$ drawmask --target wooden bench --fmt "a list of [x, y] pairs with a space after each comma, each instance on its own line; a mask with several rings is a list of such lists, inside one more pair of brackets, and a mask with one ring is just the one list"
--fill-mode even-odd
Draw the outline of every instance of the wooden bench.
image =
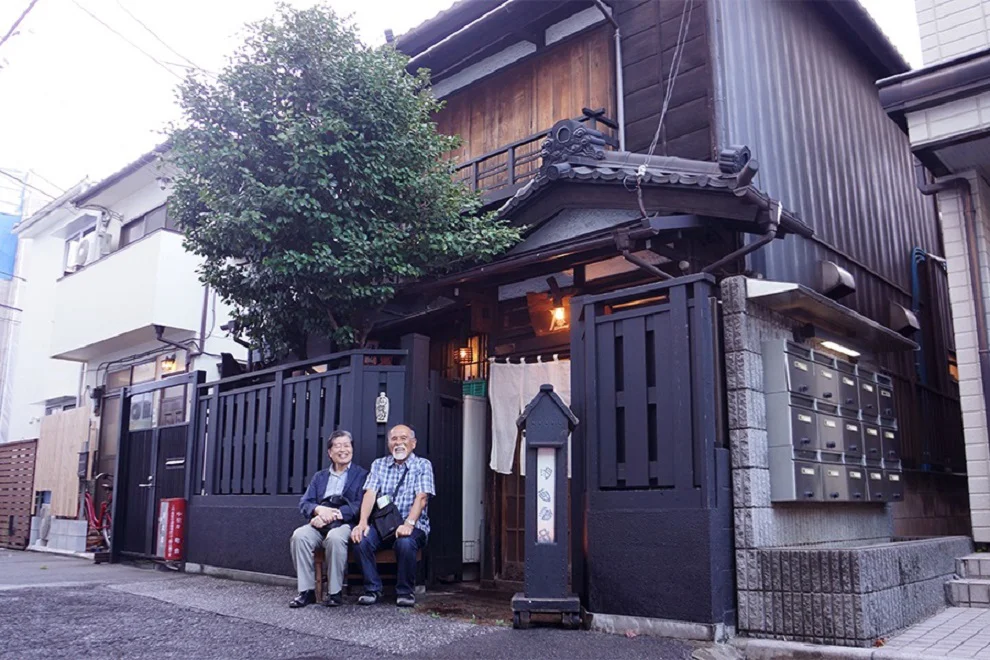
[[[397, 564], [394, 549], [382, 549], [376, 552], [376, 559], [379, 569], [379, 574], [384, 585], [394, 586], [397, 576]], [[325, 549], [319, 545], [314, 551], [314, 563], [316, 590], [316, 602], [321, 603], [324, 599], [327, 587], [327, 575], [325, 567]], [[363, 576], [360, 566], [360, 562], [352, 545], [349, 549], [347, 567], [344, 578], [344, 589], [348, 590], [351, 585], [363, 585]], [[423, 584], [422, 572], [423, 549], [418, 549], [417, 554], [417, 569], [416, 586]]]

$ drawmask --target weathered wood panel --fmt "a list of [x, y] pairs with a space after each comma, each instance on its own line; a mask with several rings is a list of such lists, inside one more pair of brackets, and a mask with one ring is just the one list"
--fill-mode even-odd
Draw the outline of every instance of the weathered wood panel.
[[584, 107], [606, 109], [606, 116], [615, 117], [614, 70], [611, 35], [608, 27], [603, 26], [553, 46], [489, 78], [456, 93], [446, 99], [447, 105], [436, 117], [441, 133], [461, 136], [464, 144], [451, 155], [461, 163], [498, 149], [502, 146], [551, 127], [556, 120], [580, 116]]
[[[646, 0], [642, 2], [619, 3], [616, 15], [622, 32], [623, 62], [627, 150], [637, 152], [646, 152], [655, 135], [671, 70], [685, 3], [660, 0]], [[694, 4], [686, 30], [680, 66], [656, 151], [660, 154], [710, 161], [714, 153], [712, 96], [713, 78], [711, 67], [706, 0], [698, 0]]]
[[43, 418], [39, 435], [34, 483], [34, 491], [51, 491], [51, 512], [53, 516], [63, 516], [75, 518], [78, 514], [79, 502], [79, 479], [78, 474], [79, 456], [89, 435], [90, 427], [90, 415], [87, 406], [65, 411], [57, 412]]
[[30, 534], [30, 520], [32, 512], [33, 488], [37, 440], [0, 444], [0, 547], [22, 549], [27, 547]]

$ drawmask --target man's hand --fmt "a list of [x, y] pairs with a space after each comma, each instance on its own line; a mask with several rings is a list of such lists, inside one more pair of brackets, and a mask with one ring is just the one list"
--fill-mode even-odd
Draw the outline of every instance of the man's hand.
[[396, 536], [398, 538], [411, 536], [415, 526], [409, 525], [404, 523], [396, 529]]
[[351, 540], [355, 543], [360, 543], [364, 537], [368, 535], [369, 531], [369, 527], [367, 522], [362, 521], [357, 524], [352, 531], [351, 536]]
[[342, 515], [338, 509], [320, 505], [314, 508], [314, 516], [322, 519], [324, 523], [328, 524], [338, 520], [342, 519]]
[[315, 516], [310, 520], [310, 524], [313, 528], [320, 529], [324, 527], [328, 524], [324, 519], [319, 516]]

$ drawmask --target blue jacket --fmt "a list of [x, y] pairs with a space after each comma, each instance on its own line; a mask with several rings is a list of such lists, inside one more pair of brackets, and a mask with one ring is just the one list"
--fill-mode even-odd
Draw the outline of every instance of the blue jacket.
[[[348, 471], [342, 496], [346, 502], [340, 509], [344, 524], [353, 524], [359, 516], [361, 504], [364, 492], [364, 485], [369, 472], [364, 468], [352, 463]], [[314, 509], [323, 500], [329, 478], [329, 467], [316, 473], [312, 478], [306, 491], [300, 500], [299, 508], [302, 515], [308, 519], [312, 517]]]

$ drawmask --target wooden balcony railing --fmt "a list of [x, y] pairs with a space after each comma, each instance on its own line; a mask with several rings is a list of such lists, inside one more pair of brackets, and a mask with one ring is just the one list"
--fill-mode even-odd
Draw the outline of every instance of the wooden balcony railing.
[[[486, 204], [509, 198], [538, 173], [540, 167], [541, 147], [551, 128], [551, 126], [537, 133], [508, 144], [499, 149], [480, 156], [464, 163], [457, 167], [456, 181], [467, 183], [473, 190], [482, 192]], [[584, 113], [575, 119], [614, 139], [618, 124], [604, 116], [604, 109], [592, 110], [584, 108]]]

